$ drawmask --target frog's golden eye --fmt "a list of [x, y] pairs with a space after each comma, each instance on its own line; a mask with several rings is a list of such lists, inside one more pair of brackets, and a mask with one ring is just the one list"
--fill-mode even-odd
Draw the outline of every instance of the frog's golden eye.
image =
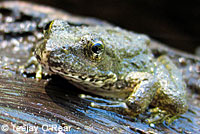
[[99, 41], [93, 41], [95, 42], [90, 41], [88, 44], [88, 49], [89, 47], [87, 54], [91, 59], [91, 60], [100, 61], [102, 59], [102, 55], [104, 51], [104, 43], [102, 41], [98, 40]]
[[97, 42], [93, 44], [92, 45], [91, 49], [93, 53], [98, 54], [102, 53], [104, 49], [104, 45], [100, 42]]
[[83, 45], [85, 55], [91, 60], [94, 61], [99, 61], [103, 58], [103, 54], [105, 50], [105, 45], [102, 39], [91, 39], [91, 36], [85, 35], [87, 36], [85, 36], [81, 38], [81, 42]]
[[47, 31], [48, 33], [51, 28], [53, 24], [54, 20], [49, 22], [45, 25], [44, 30], [45, 34]]

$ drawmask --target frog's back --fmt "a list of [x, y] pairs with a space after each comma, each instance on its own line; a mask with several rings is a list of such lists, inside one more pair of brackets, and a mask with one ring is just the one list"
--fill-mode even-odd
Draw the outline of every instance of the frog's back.
[[[109, 55], [113, 55], [120, 58], [121, 64], [123, 64], [122, 72], [127, 73], [134, 72], [132, 71], [150, 72], [150, 71], [154, 65], [152, 64], [153, 62], [153, 56], [148, 46], [150, 44], [150, 40], [146, 35], [140, 34], [135, 33], [127, 31], [117, 27], [113, 28], [107, 27], [104, 28], [104, 33], [100, 35], [103, 39], [107, 47], [112, 49], [109, 49], [106, 52], [110, 53]], [[115, 51], [112, 51], [112, 54], [108, 51], [113, 50]]]

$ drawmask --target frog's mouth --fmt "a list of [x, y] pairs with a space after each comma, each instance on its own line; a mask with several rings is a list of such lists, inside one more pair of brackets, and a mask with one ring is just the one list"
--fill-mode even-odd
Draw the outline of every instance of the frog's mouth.
[[92, 76], [79, 74], [75, 73], [65, 72], [59, 71], [56, 69], [51, 68], [52, 71], [58, 74], [69, 81], [72, 84], [78, 88], [84, 90], [84, 91], [92, 93], [98, 95], [106, 97], [116, 98], [127, 98], [127, 94], [129, 94], [129, 88], [128, 90], [124, 90], [118, 89], [116, 87], [117, 79], [116, 74], [112, 73], [106, 74], [108, 75], [100, 76], [96, 76], [98, 75]]
[[50, 70], [60, 75], [66, 79], [74, 83], [78, 83], [79, 85], [95, 87], [102, 87], [109, 86], [111, 83], [115, 83], [117, 81], [117, 77], [115, 73], [109, 72], [108, 74], [100, 76], [94, 75], [89, 75], [69, 72], [66, 72], [62, 70], [59, 68], [50, 68]]

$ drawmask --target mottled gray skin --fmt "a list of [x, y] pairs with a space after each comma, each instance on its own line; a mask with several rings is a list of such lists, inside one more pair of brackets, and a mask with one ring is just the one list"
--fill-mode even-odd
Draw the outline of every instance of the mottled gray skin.
[[[44, 35], [44, 41], [36, 46], [35, 54], [37, 59], [42, 65], [53, 73], [60, 75], [69, 80], [75, 85], [84, 90], [100, 96], [118, 99], [124, 104], [124, 111], [131, 115], [135, 116], [145, 111], [149, 105], [150, 105], [159, 110], [151, 110], [159, 116], [159, 120], [168, 120], [186, 112], [187, 108], [185, 85], [181, 74], [177, 68], [168, 57], [164, 56], [155, 59], [148, 47], [150, 40], [147, 36], [127, 31], [117, 27], [89, 26], [70, 26], [67, 22], [60, 20], [54, 20], [46, 27]], [[93, 51], [93, 46], [97, 43], [100, 47], [98, 52]], [[153, 118], [151, 122], [155, 122]]]

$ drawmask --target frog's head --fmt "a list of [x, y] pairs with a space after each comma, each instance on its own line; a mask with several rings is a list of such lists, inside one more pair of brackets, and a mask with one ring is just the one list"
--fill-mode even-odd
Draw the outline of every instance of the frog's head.
[[122, 77], [125, 75], [124, 70], [127, 71], [129, 67], [126, 64], [126, 69], [124, 66], [124, 62], [123, 58], [127, 58], [125, 57], [121, 58], [122, 53], [127, 53], [125, 48], [120, 43], [118, 38], [110, 36], [110, 31], [100, 26], [73, 26], [69, 25], [66, 21], [60, 20], [54, 20], [49, 23], [45, 28], [44, 33], [44, 40], [42, 44], [36, 49], [36, 55], [41, 63], [49, 68], [52, 72], [57, 73], [63, 76], [68, 79], [76, 81], [87, 81], [91, 83], [96, 83], [100, 84], [111, 83], [115, 82], [119, 76]]

